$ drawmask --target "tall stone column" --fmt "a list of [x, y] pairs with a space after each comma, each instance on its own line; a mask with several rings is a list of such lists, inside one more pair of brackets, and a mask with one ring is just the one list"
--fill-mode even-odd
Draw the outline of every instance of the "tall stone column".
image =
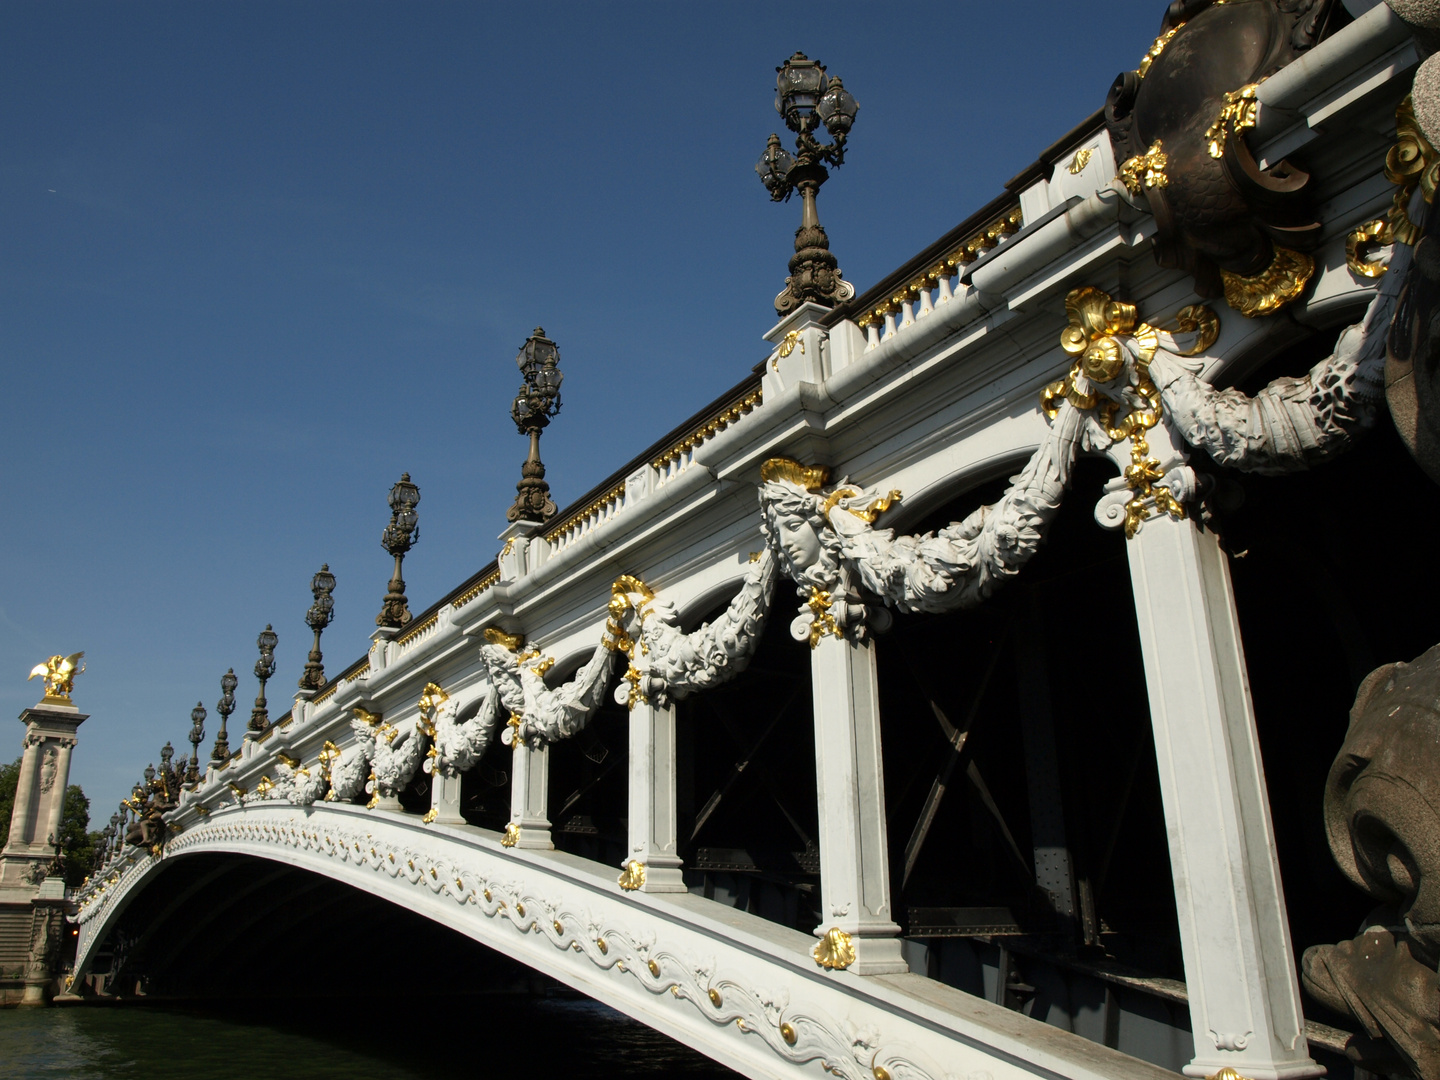
[[862, 975], [907, 971], [900, 949], [899, 928], [891, 918], [891, 909], [877, 674], [873, 644], [826, 635], [820, 638], [811, 652], [811, 666], [819, 816], [822, 920], [815, 933], [823, 938], [834, 928], [849, 936], [856, 957], [848, 969]]
[[71, 751], [75, 745], [78, 726], [88, 717], [71, 704], [48, 701], [22, 711], [19, 718], [26, 726], [24, 752], [7, 842], [0, 854], [0, 889], [32, 887], [35, 875], [44, 871], [36, 868], [53, 860], [58, 850], [50, 841], [59, 836]]
[[1323, 1075], [1324, 1069], [1310, 1059], [1246, 669], [1226, 558], [1212, 534], [1201, 531], [1192, 520], [1150, 519], [1127, 544], [1164, 809], [1195, 1048], [1185, 1075], [1208, 1078], [1228, 1066], [1249, 1080], [1275, 1080]]
[[531, 747], [518, 739], [513, 746], [512, 788], [511, 792], [512, 812], [506, 835], [507, 845], [527, 849], [551, 850], [554, 846], [551, 837], [551, 824], [548, 818], [548, 745], [543, 742]]
[[629, 856], [627, 862], [639, 862], [645, 869], [642, 891], [673, 893], [685, 892], [678, 849], [676, 814], [676, 772], [675, 713], [673, 705], [662, 708], [638, 701], [630, 711], [628, 756], [629, 776], [628, 819]]

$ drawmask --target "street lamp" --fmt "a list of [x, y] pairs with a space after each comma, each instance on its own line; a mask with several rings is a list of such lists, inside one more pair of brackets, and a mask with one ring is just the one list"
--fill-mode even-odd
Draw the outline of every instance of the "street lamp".
[[[786, 287], [775, 299], [776, 314], [785, 315], [807, 301], [832, 307], [854, 297], [854, 286], [844, 280], [816, 211], [816, 193], [828, 177], [827, 163], [836, 167], [843, 165], [845, 144], [859, 107], [837, 76], [826, 76], [825, 66], [797, 51], [778, 71], [775, 107], [789, 129], [796, 134], [796, 156], [785, 150], [778, 135], [772, 133], [755, 169], [774, 201], [785, 201], [798, 189], [803, 200], [802, 223], [796, 233], [795, 254], [790, 260]], [[822, 123], [833, 141], [830, 145], [820, 143], [813, 134]]]
[[403, 558], [419, 537], [416, 507], [420, 499], [419, 487], [410, 481], [410, 476], [407, 471], [389, 492], [388, 503], [392, 512], [390, 522], [382, 534], [382, 546], [394, 557], [394, 571], [380, 612], [376, 619], [376, 625], [381, 627], [400, 628], [409, 623], [412, 617], [404, 593], [405, 584], [401, 575]]
[[558, 509], [549, 496], [549, 487], [545, 479], [545, 468], [539, 457], [540, 433], [561, 409], [560, 386], [564, 376], [558, 366], [558, 350], [555, 343], [546, 337], [543, 328], [537, 327], [524, 343], [516, 361], [522, 375], [522, 385], [512, 405], [512, 416], [520, 433], [530, 437], [530, 453], [522, 466], [522, 479], [517, 485], [517, 499], [506, 515], [509, 522], [525, 521], [540, 523], [553, 516]]
[[236, 705], [234, 692], [238, 685], [238, 680], [231, 667], [221, 679], [222, 697], [216, 707], [221, 719], [219, 732], [211, 753], [211, 762], [218, 768], [227, 763], [230, 757], [227, 730], [228, 717], [234, 712]]
[[191, 711], [192, 727], [188, 740], [192, 743], [192, 754], [185, 775], [184, 781], [187, 786], [192, 788], [198, 784], [200, 779], [198, 767], [198, 747], [204, 736], [203, 724], [207, 714], [202, 703], [197, 702], [197, 706]]
[[320, 648], [321, 632], [331, 622], [333, 611], [333, 600], [331, 595], [336, 583], [335, 576], [328, 571], [328, 564], [322, 564], [322, 568], [312, 579], [311, 588], [314, 601], [306, 614], [306, 623], [314, 633], [314, 644], [310, 651], [298, 687], [303, 690], [317, 691], [325, 685], [326, 680], [323, 667], [323, 658]]
[[246, 740], [254, 739], [265, 732], [270, 727], [265, 691], [267, 680], [275, 674], [276, 666], [274, 651], [279, 639], [273, 631], [271, 625], [267, 624], [266, 628], [257, 636], [257, 646], [261, 654], [254, 667], [254, 673], [259, 681], [259, 688], [245, 736]]

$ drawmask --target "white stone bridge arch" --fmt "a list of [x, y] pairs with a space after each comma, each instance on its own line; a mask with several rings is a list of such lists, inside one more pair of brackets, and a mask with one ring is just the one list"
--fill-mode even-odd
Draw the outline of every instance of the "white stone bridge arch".
[[622, 893], [611, 870], [561, 852], [505, 849], [497, 835], [473, 828], [422, 824], [417, 817], [328, 803], [305, 809], [273, 802], [221, 809], [169, 842], [162, 857], [134, 851], [112, 868], [105, 890], [81, 911], [75, 977], [83, 980], [98, 948], [129, 905], [171, 862], [205, 854], [227, 854], [277, 862], [353, 886], [464, 934], [684, 1042], [748, 1076], [777, 1078], [828, 1074], [858, 1080], [882, 1076], [1009, 1080], [1037, 1076], [1101, 1080], [1156, 1080], [1167, 1073], [1055, 1029], [1027, 1030], [1010, 1011], [911, 974], [866, 977], [818, 968], [810, 954], [813, 937], [687, 894]]
[[[79, 980], [125, 912], [173, 863], [206, 855], [268, 860], [359, 889], [444, 926], [607, 1003], [751, 1076], [929, 1080], [1144, 1080], [1172, 1074], [1155, 1060], [1199, 1077], [1295, 1080], [1324, 1073], [1311, 1052], [1341, 1050], [1344, 1034], [1305, 1019], [1229, 562], [1204, 516], [1202, 470], [1303, 468], [1347, 447], [1383, 411], [1383, 337], [1410, 254], [1401, 242], [1380, 282], [1345, 249], [1351, 228], [1384, 213], [1396, 191], [1382, 171], [1396, 107], [1418, 57], [1408, 30], [1380, 5], [1262, 84], [1269, 147], [1305, 148], [1326, 195], [1307, 280], [1269, 282], [1279, 315], [1205, 299], [1190, 275], [1158, 266], [1142, 171], [1126, 173], [1100, 120], [1081, 125], [995, 203], [844, 309], [801, 306], [766, 335], [773, 349], [757, 373], [548, 524], [507, 528], [495, 560], [401, 631], [378, 631], [369, 650], [166, 808], [164, 842], [116, 850], [79, 895]], [[1119, 579], [1083, 613], [1049, 693], [1124, 696], [1148, 721], [1155, 754], [1154, 864], [1168, 855], [1181, 979], [1088, 965], [1104, 1030], [1082, 1039], [1079, 1005], [1058, 1026], [1022, 1014], [1015, 1002], [1030, 992], [1002, 941], [983, 998], [912, 971], [892, 891], [903, 893], [883, 767], [919, 745], [883, 739], [878, 656], [892, 613], [957, 616], [1018, 579], [1059, 513], [1113, 529]], [[755, 656], [765, 626], [790, 630], [795, 683], [808, 680], [816, 762], [794, 794], [815, 799], [818, 845], [813, 928], [785, 926], [706, 897], [683, 867], [677, 820], [677, 700], [701, 700]], [[624, 870], [557, 849], [548, 788], [551, 754], [604, 707], [628, 717]], [[1066, 864], [1059, 847], [1035, 828], [1029, 856], [1005, 828], [1032, 897], [1087, 929], [1093, 950], [1104, 928]], [[509, 821], [467, 825], [460, 777], [503, 732], [510, 756]], [[1369, 311], [1325, 358], [1285, 372], [1253, 399], [1216, 389], [1237, 370], [1296, 345]], [[955, 906], [963, 921], [909, 925], [912, 941], [1019, 935], [1005, 909]], [[966, 509], [938, 536], [906, 536], [908, 527], [997, 473], [1016, 476], [1000, 501]], [[1163, 1045], [1114, 1051], [1121, 993], [1145, 993]], [[1091, 491], [1071, 482], [1076, 459], [1104, 454], [1114, 473]], [[714, 609], [717, 596], [735, 598], [709, 638], [681, 621]], [[995, 722], [1019, 729], [1045, 710], [1039, 693]], [[959, 759], [964, 735], [944, 716], [946, 763]], [[1062, 802], [1053, 790], [1031, 798], [1034, 821]], [[960, 657], [941, 657], [935, 679], [956, 681]], [[1046, 972], [1081, 966], [1072, 951]]]

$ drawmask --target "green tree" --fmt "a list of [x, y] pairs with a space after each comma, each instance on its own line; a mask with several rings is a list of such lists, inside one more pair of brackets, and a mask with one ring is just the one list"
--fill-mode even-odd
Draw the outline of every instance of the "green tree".
[[[100, 834], [87, 832], [89, 820], [89, 801], [80, 786], [71, 784], [67, 787], [64, 799], [59, 844], [65, 867], [66, 885], [77, 886], [90, 871], [94, 845], [100, 838]], [[7, 843], [22, 758], [8, 764], [0, 764], [0, 847]]]
[[7, 843], [18, 781], [21, 758], [11, 764], [0, 764], [0, 849]]

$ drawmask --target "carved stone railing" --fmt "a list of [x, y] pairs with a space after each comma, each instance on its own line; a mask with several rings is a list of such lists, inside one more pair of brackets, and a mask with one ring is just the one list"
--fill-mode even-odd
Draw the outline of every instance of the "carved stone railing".
[[905, 331], [933, 313], [936, 307], [950, 301], [957, 290], [968, 266], [1003, 244], [1021, 228], [1024, 220], [1019, 202], [1002, 211], [992, 220], [973, 231], [927, 269], [915, 276], [889, 296], [856, 317], [856, 325], [867, 333], [867, 351]]

